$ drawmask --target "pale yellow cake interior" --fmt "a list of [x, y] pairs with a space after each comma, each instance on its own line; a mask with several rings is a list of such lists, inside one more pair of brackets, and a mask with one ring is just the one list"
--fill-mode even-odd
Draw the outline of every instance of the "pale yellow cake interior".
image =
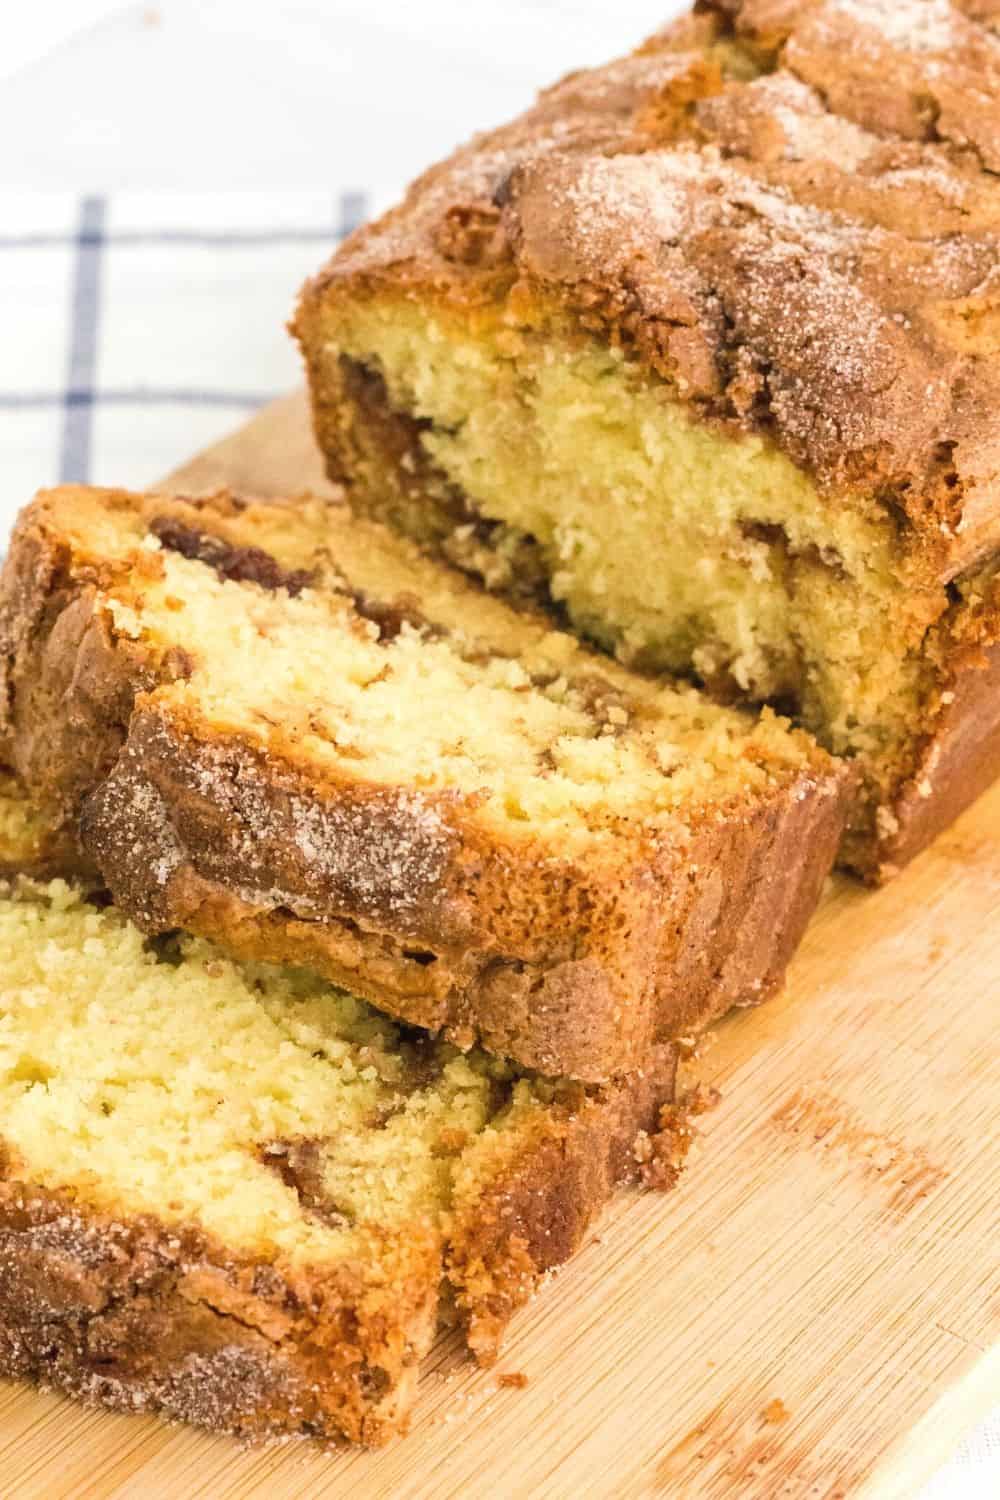
[[[159, 705], [193, 720], [214, 736], [236, 735], [273, 754], [295, 748], [315, 774], [481, 798], [476, 817], [532, 836], [610, 837], [624, 817], [659, 817], [758, 793], [818, 762], [811, 744], [768, 714], [760, 721], [712, 704], [689, 688], [657, 685], [581, 649], [572, 637], [515, 614], [438, 565], [420, 561], [380, 528], [302, 509], [281, 512], [282, 536], [265, 506], [220, 528], [232, 541], [257, 545], [266, 540], [284, 565], [311, 566], [315, 582], [298, 595], [220, 577], [214, 568], [162, 545], [148, 528], [156, 519], [157, 501], [112, 510], [96, 499], [60, 510], [59, 524], [114, 570], [97, 597], [119, 640], [163, 656], [180, 648], [190, 664], [190, 676], [155, 690]], [[352, 592], [374, 599], [415, 601], [424, 619], [382, 639], [377, 624], [356, 612]]]
[[[554, 1103], [560, 1087], [488, 1057], [413, 1036], [343, 991], [303, 971], [231, 962], [205, 941], [185, 940], [159, 951], [112, 908], [98, 909], [63, 883], [40, 886], [24, 881], [0, 887], [0, 1114], [9, 1175], [52, 1190], [70, 1190], [81, 1203], [113, 1215], [153, 1214], [160, 1222], [197, 1224], [234, 1251], [308, 1262], [351, 1255], [373, 1227], [404, 1234], [409, 1223], [445, 1230], [458, 1169], [466, 1197], [489, 1184]], [[323, 1205], [307, 1202], [281, 1177], [282, 1152], [299, 1142], [315, 1142], [321, 1166]]]
[[[482, 313], [466, 322], [413, 301], [356, 298], [331, 309], [329, 359], [349, 357], [383, 379], [391, 408], [422, 419], [419, 442], [442, 476], [461, 491], [479, 516], [498, 525], [489, 541], [495, 568], [507, 559], [513, 574], [528, 556], [575, 625], [628, 662], [688, 673], [752, 700], [789, 703], [829, 750], [862, 758], [869, 779], [883, 789], [891, 783], [927, 684], [917, 652], [928, 621], [928, 598], [901, 577], [897, 536], [885, 509], [858, 497], [823, 498], [803, 471], [763, 438], [727, 434], [692, 419], [664, 382], [654, 383], [614, 349], [546, 327], [537, 333]], [[468, 527], [468, 558], [462, 557], [462, 526], [444, 542], [449, 555], [483, 573], [481, 528]], [[359, 498], [379, 510], [378, 484], [391, 505], [383, 474]], [[442, 519], [432, 506], [423, 512], [429, 533]], [[412, 526], [421, 513], [411, 506], [402, 522]]]

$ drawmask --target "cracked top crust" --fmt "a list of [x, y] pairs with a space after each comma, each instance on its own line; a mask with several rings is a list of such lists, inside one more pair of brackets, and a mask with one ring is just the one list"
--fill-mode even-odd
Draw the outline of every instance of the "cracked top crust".
[[711, 419], [767, 433], [830, 491], [860, 489], [896, 503], [944, 570], [966, 564], [997, 542], [1000, 529], [1000, 7], [990, 0], [706, 0], [692, 15], [653, 37], [633, 56], [564, 79], [512, 124], [477, 138], [417, 180], [400, 207], [355, 235], [305, 291], [297, 322], [300, 335], [324, 301], [339, 294], [419, 293], [478, 316], [497, 310], [512, 322], [562, 321], [612, 339]]

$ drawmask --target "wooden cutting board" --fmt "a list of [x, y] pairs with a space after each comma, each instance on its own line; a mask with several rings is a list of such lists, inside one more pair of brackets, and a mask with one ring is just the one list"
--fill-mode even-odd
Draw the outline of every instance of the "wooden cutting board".
[[[622, 1195], [590, 1242], [516, 1320], [498, 1372], [524, 1372], [528, 1385], [514, 1390], [468, 1364], [453, 1338], [438, 1343], [423, 1381], [410, 1437], [377, 1454], [322, 1455], [304, 1444], [247, 1453], [232, 1442], [157, 1423], [85, 1411], [59, 1397], [9, 1385], [0, 1390], [0, 1496], [49, 1500], [210, 1496], [214, 1500], [347, 1497], [446, 1500], [450, 1497], [671, 1497], [692, 1500], [907, 1500], [1000, 1395], [1000, 1050], [996, 1041], [1000, 982], [1000, 785], [893, 884], [877, 893], [836, 878], [809, 930], [782, 998], [724, 1021], [704, 1052], [700, 1072], [723, 1091], [680, 1188], [668, 1195]], [[224, 483], [264, 495], [323, 485], [301, 398], [288, 398], [173, 476], [189, 491]]]

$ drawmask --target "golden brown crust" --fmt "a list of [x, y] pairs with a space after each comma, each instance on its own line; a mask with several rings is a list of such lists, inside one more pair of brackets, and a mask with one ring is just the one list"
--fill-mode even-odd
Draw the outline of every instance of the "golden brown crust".
[[379, 1285], [364, 1263], [315, 1274], [232, 1255], [195, 1228], [175, 1228], [124, 1211], [112, 1217], [89, 1210], [82, 1198], [47, 1191], [19, 1179], [16, 1167], [9, 1167], [0, 1191], [0, 1369], [6, 1377], [41, 1381], [84, 1399], [125, 1411], [153, 1410], [202, 1426], [255, 1439], [292, 1433], [376, 1445], [396, 1430], [412, 1397], [419, 1363], [434, 1333], [439, 1254], [432, 1237], [416, 1229], [408, 1246], [379, 1245], [378, 1259], [388, 1271]]
[[623, 1086], [582, 1100], [568, 1120], [548, 1122], [544, 1136], [523, 1152], [496, 1190], [469, 1203], [457, 1201], [457, 1217], [446, 1255], [446, 1269], [470, 1347], [482, 1364], [492, 1361], [511, 1313], [529, 1298], [542, 1275], [566, 1261], [576, 1250], [616, 1184], [642, 1179], [646, 1137], [670, 1137], [671, 1169], [656, 1185], [670, 1186], [686, 1152], [689, 1130], [683, 1104], [663, 1108], [662, 1099], [674, 1097], [676, 1065], [675, 1049], [661, 1047], [651, 1050], [644, 1069]]
[[[838, 837], [843, 812], [835, 780], [824, 786], [806, 775], [764, 801], [613, 874], [519, 847], [485, 846], [469, 829], [440, 830], [426, 843], [421, 808], [407, 798], [352, 800], [331, 790], [326, 803], [308, 783], [283, 788], [281, 772], [238, 744], [205, 744], [165, 719], [140, 711], [113, 773], [88, 797], [81, 814], [83, 842], [119, 902], [148, 930], [186, 927], [238, 952], [273, 961], [304, 962], [413, 1024], [443, 1031], [461, 1045], [479, 1043], [543, 1071], [595, 1079], [637, 1066], [654, 1036], [698, 1029], [735, 1004], [755, 1002], [774, 991], [816, 901]], [[292, 811], [305, 805], [312, 836], [308, 845], [337, 851], [329, 884], [314, 859], [303, 860]], [[253, 841], [235, 849], [225, 830], [255, 829]]]
[[[818, 753], [809, 766], [777, 768], [771, 788], [713, 808], [710, 816], [633, 829], [584, 860], [529, 837], [507, 840], [483, 828], [456, 795], [335, 780], [274, 739], [266, 757], [235, 735], [223, 736], [147, 691], [159, 674], [177, 674], [177, 656], [155, 663], [139, 642], [116, 633], [94, 605], [93, 563], [70, 559], [50, 510], [58, 498], [42, 501], [22, 519], [5, 574], [0, 685], [6, 681], [6, 751], [19, 774], [79, 823], [83, 845], [122, 908], [150, 932], [182, 927], [212, 937], [236, 953], [309, 964], [406, 1020], [444, 1032], [464, 1047], [475, 1041], [543, 1072], [597, 1081], [640, 1066], [652, 1041], [705, 1025], [731, 1005], [756, 1003], [776, 988], [820, 891], [843, 825], [844, 774]], [[81, 743], [94, 746], [93, 761], [78, 754]]]
[[954, 650], [949, 660], [939, 712], [919, 744], [911, 772], [900, 787], [879, 852], [879, 866], [867, 872], [874, 879], [888, 879], [952, 823], [958, 815], [1000, 775], [1000, 644]]

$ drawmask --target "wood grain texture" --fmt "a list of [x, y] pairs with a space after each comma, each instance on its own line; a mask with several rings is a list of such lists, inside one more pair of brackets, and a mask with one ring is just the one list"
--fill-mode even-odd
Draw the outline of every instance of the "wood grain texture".
[[[9, 1385], [0, 1388], [0, 1493], [24, 1500], [115, 1500], [206, 1495], [225, 1500], [393, 1496], [393, 1500], [454, 1500], [467, 1496], [662, 1497], [702, 1500], [906, 1500], [1000, 1394], [1000, 1054], [996, 1042], [1000, 949], [1000, 790], [997, 786], [894, 883], [875, 893], [837, 878], [810, 927], [782, 998], [724, 1021], [704, 1048], [697, 1070], [722, 1091], [681, 1187], [671, 1195], [622, 1195], [586, 1248], [518, 1318], [497, 1371], [471, 1369], [453, 1339], [440, 1341], [425, 1372], [410, 1437], [379, 1454], [322, 1455], [303, 1445], [249, 1452], [223, 1440], [141, 1419], [87, 1412], [60, 1398]], [[262, 495], [321, 483], [300, 400], [276, 406], [175, 477], [189, 491], [228, 481]], [[498, 1377], [514, 1371], [529, 1377], [524, 1389], [503, 1387]]]

